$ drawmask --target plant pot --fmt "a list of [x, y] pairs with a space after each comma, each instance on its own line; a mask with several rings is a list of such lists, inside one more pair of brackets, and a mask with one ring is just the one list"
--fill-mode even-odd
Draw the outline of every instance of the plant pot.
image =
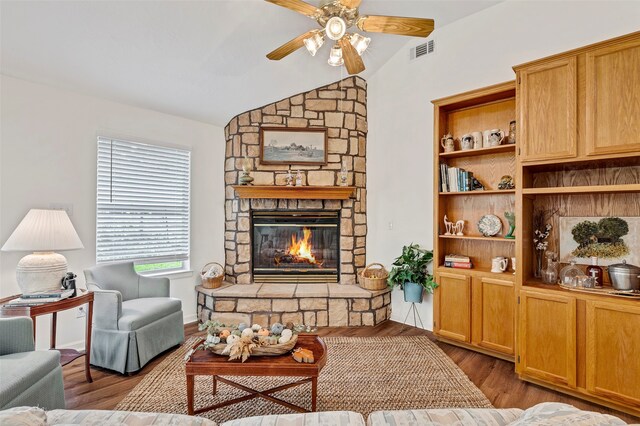
[[406, 283], [403, 285], [404, 297], [405, 302], [421, 303], [423, 299], [423, 288], [420, 284], [414, 283]]

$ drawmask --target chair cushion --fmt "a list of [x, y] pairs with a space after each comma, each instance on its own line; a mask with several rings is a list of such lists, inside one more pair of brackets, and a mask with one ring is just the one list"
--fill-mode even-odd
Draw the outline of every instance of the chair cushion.
[[449, 409], [427, 409], [407, 410], [385, 411], [377, 411], [370, 414], [367, 423], [370, 426], [379, 426], [394, 425], [413, 426], [417, 425], [424, 426], [465, 425], [504, 426], [517, 419], [522, 415], [523, 411], [519, 409], [472, 409], [453, 408]]
[[544, 426], [555, 425], [610, 426], [625, 425], [626, 423], [619, 418], [609, 415], [588, 411], [581, 410], [571, 405], [562, 403], [540, 403], [524, 411], [523, 415], [517, 420], [509, 424], [509, 426]]
[[167, 426], [216, 426], [215, 422], [204, 418], [177, 414], [161, 413], [128, 412], [124, 411], [91, 410], [53, 410], [47, 412], [47, 425], [72, 425], [95, 426], [112, 425], [144, 426], [151, 425], [158, 426], [162, 425]]
[[122, 303], [122, 314], [118, 321], [118, 330], [133, 331], [152, 323], [173, 313], [181, 311], [181, 301], [175, 298], [157, 297], [152, 298], [143, 298], [128, 300]]
[[58, 366], [60, 362], [60, 353], [57, 351], [30, 351], [5, 355], [0, 357], [0, 407], [4, 406], [16, 397], [24, 392], [44, 377]]
[[242, 418], [229, 421], [222, 424], [221, 426], [317, 426], [321, 425], [342, 426], [365, 426], [365, 421], [361, 414], [349, 411], [333, 411], [331, 412], [317, 412], [290, 414], [259, 416]]

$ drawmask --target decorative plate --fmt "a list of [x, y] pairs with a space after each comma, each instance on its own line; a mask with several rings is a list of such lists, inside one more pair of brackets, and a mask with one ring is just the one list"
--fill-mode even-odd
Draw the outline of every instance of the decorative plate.
[[492, 214], [488, 214], [481, 217], [477, 225], [479, 230], [483, 235], [487, 237], [496, 235], [501, 232], [502, 228], [502, 223], [499, 217]]

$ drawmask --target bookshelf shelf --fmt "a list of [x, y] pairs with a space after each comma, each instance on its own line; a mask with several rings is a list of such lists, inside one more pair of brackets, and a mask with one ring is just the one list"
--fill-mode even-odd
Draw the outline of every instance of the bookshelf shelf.
[[475, 191], [471, 191], [449, 192], [441, 192], [438, 194], [442, 196], [465, 195], [474, 195], [472, 196], [481, 195], [485, 195], [508, 194], [515, 194], [515, 190], [479, 190]]
[[440, 153], [439, 156], [442, 159], [460, 158], [467, 157], [473, 157], [481, 155], [487, 155], [499, 153], [511, 152], [515, 152], [516, 144], [511, 144], [507, 145], [502, 145], [494, 147], [474, 149], [475, 150], [460, 150], [452, 152], [444, 153]]
[[477, 236], [465, 235], [461, 236], [455, 235], [439, 235], [439, 238], [452, 239], [470, 240], [485, 241], [498, 242], [515, 243], [515, 239], [509, 239], [502, 237], [491, 237]]
[[522, 188], [523, 195], [555, 195], [578, 194], [601, 193], [619, 193], [640, 192], [640, 184], [617, 184], [615, 185], [605, 185], [583, 186], [573, 186], [538, 188]]

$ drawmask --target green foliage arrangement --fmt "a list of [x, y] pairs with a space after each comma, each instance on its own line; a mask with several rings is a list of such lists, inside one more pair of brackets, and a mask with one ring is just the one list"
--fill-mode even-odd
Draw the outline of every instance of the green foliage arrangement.
[[405, 283], [415, 283], [421, 285], [430, 294], [438, 285], [433, 279], [433, 275], [428, 273], [427, 266], [433, 261], [433, 251], [419, 248], [419, 245], [413, 243], [403, 247], [401, 256], [395, 259], [393, 266], [388, 279], [389, 286], [393, 288], [397, 286], [403, 287]]

